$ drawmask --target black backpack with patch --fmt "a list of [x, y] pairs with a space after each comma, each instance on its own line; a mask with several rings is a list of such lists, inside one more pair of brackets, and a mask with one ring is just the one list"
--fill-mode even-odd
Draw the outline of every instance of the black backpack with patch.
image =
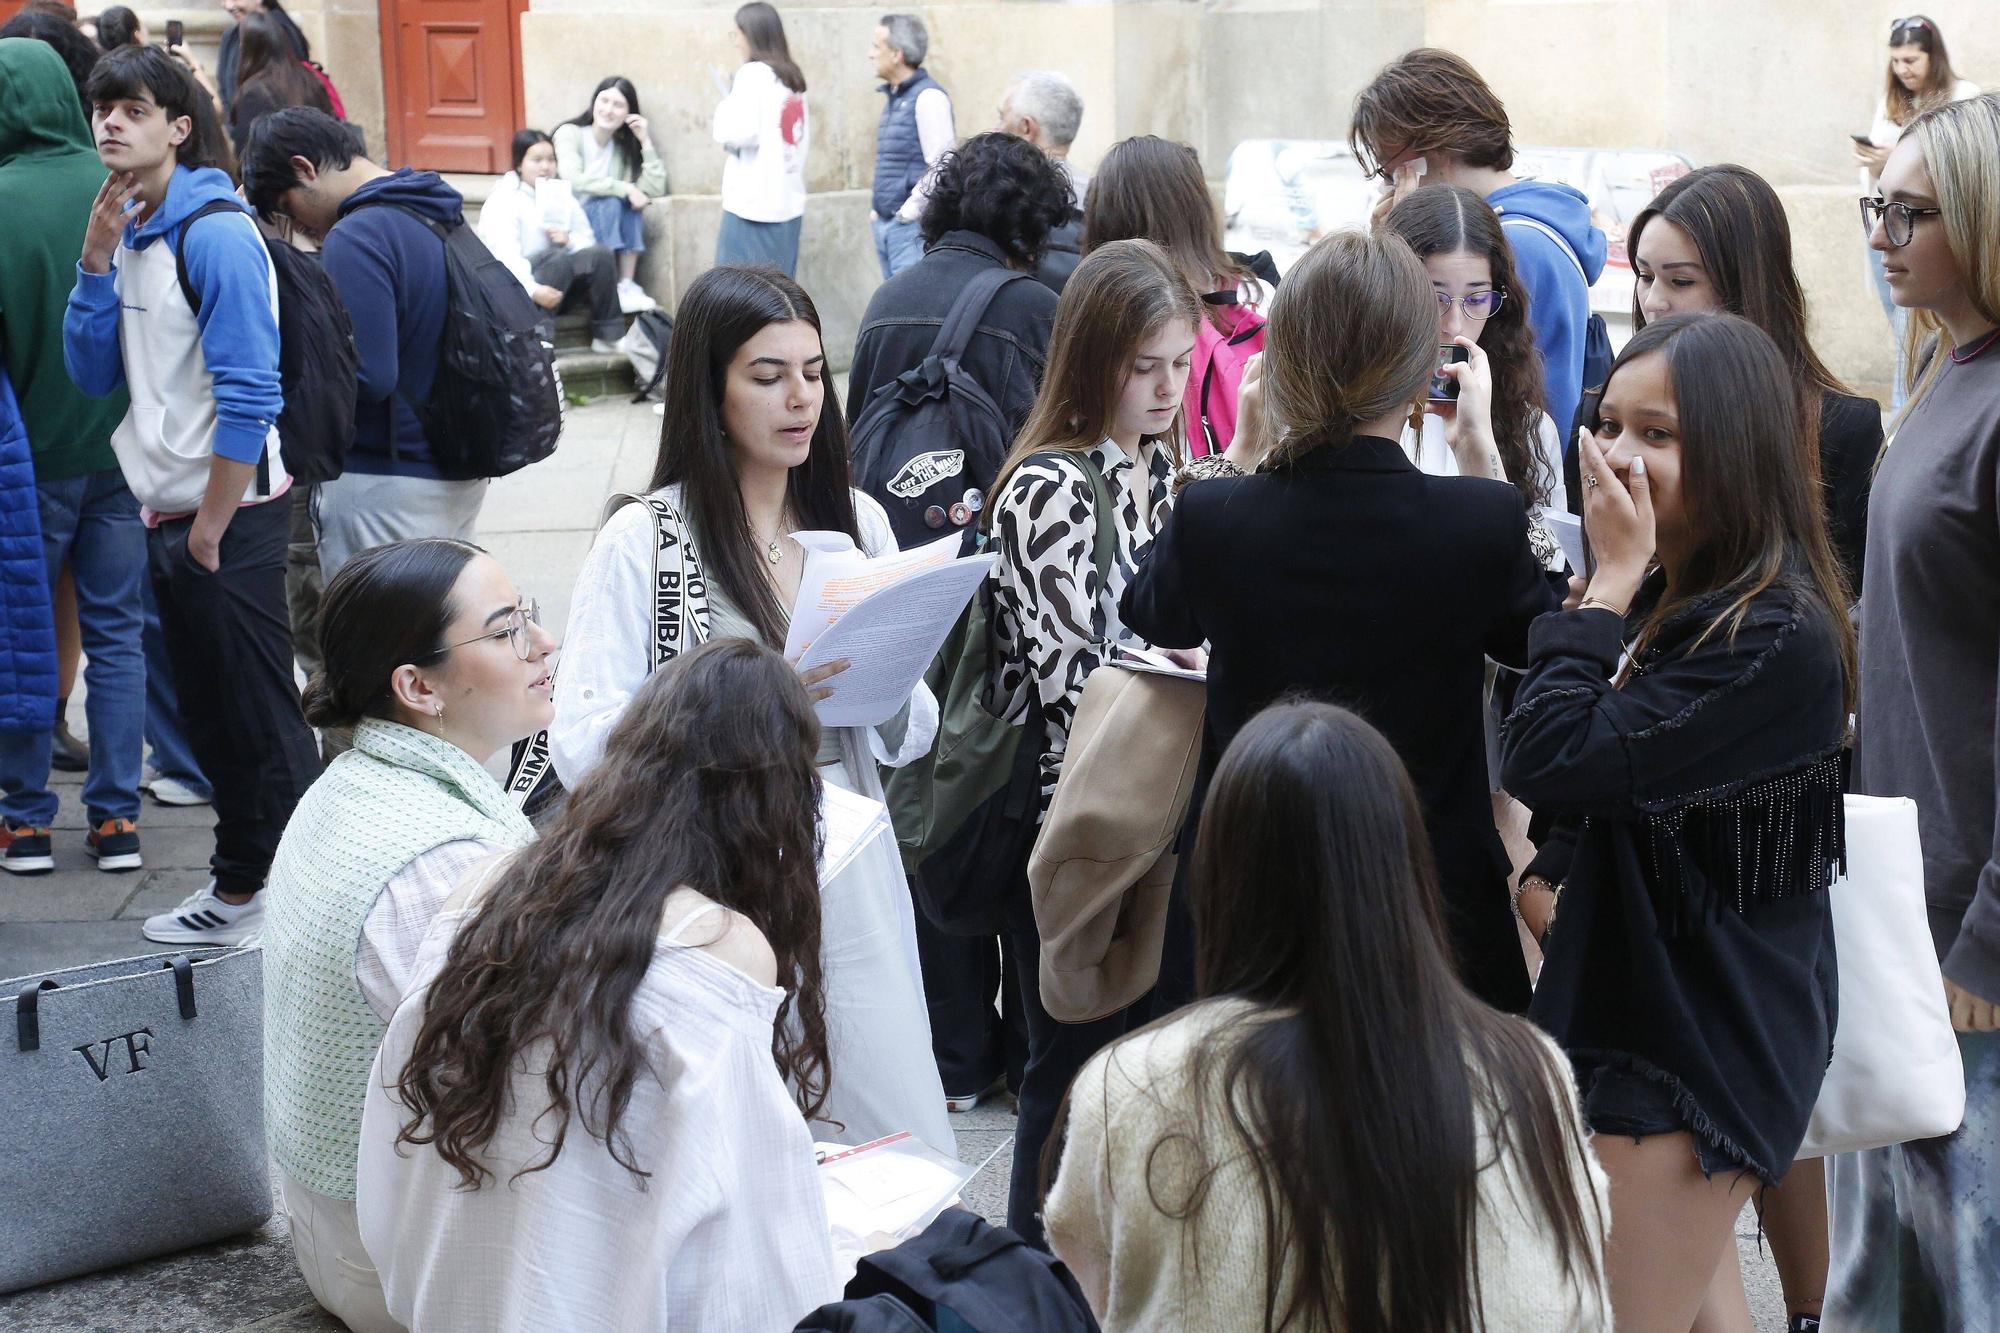
[[977, 273], [954, 302], [924, 360], [876, 389], [854, 425], [851, 444], [854, 484], [884, 505], [899, 545], [905, 548], [937, 539], [952, 527], [962, 532], [968, 553], [987, 490], [1011, 446], [1013, 431], [991, 394], [963, 369], [960, 358], [998, 291], [1012, 281], [1034, 281], [1032, 275], [995, 266]]
[[[358, 361], [350, 317], [318, 260], [285, 242], [261, 235], [276, 276], [280, 346], [279, 371], [285, 400], [277, 422], [285, 470], [302, 486], [339, 478], [354, 434]], [[199, 315], [201, 303], [186, 266], [186, 235], [194, 222], [213, 213], [232, 212], [250, 216], [244, 206], [232, 199], [215, 199], [199, 208], [181, 223], [175, 240], [177, 279], [191, 310]]]
[[427, 403], [412, 402], [441, 475], [448, 479], [501, 477], [549, 456], [557, 446], [563, 422], [563, 393], [552, 345], [542, 337], [541, 313], [513, 273], [499, 261], [464, 221], [449, 225], [390, 200], [357, 205], [392, 207], [418, 221], [441, 240], [445, 250], [447, 308], [436, 372]]

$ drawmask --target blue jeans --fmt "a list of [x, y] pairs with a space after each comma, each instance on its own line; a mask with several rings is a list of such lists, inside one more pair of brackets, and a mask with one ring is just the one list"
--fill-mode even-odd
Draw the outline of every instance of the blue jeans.
[[924, 249], [921, 229], [918, 223], [875, 217], [870, 222], [881, 271], [885, 279], [912, 266], [923, 257]]
[[[145, 690], [140, 589], [145, 579], [146, 537], [137, 502], [116, 468], [80, 477], [37, 483], [47, 579], [53, 588], [66, 561], [73, 574], [85, 663], [86, 707], [90, 763], [82, 795], [92, 825], [114, 818], [137, 819]], [[52, 733], [0, 735], [0, 814], [42, 827], [53, 822], [60, 802], [49, 786]]]
[[212, 799], [212, 789], [195, 758], [183, 732], [177, 692], [150, 578], [142, 578], [146, 677], [144, 741], [151, 752], [151, 766], [159, 777], [174, 779], [196, 795]]

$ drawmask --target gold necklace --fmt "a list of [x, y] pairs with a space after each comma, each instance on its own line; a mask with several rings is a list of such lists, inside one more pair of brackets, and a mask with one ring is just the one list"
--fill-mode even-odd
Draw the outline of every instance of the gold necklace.
[[[782, 562], [783, 555], [780, 537], [774, 537], [764, 542], [764, 552], [766, 560], [774, 567]], [[784, 531], [789, 510], [788, 506], [781, 512], [778, 524], [780, 535]], [[753, 530], [753, 543], [762, 540]]]

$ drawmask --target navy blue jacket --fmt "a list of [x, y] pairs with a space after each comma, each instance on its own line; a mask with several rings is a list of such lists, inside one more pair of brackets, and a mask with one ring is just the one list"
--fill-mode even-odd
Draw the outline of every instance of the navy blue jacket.
[[438, 473], [411, 402], [427, 401], [435, 375], [447, 303], [445, 244], [406, 208], [450, 226], [463, 224], [462, 197], [435, 173], [405, 168], [356, 189], [343, 204], [323, 246], [322, 262], [352, 320], [359, 359], [355, 439], [345, 465], [349, 473], [437, 478]]
[[877, 217], [894, 218], [927, 170], [915, 117], [916, 98], [925, 88], [942, 88], [925, 70], [920, 69], [900, 86], [878, 85], [887, 97], [878, 125], [876, 158], [870, 203]]

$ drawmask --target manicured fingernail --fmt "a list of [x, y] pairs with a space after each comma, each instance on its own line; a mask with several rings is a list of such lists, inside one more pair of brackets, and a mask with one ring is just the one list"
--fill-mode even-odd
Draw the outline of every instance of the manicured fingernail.
[[1634, 459], [1632, 465], [1632, 470], [1635, 476], [1643, 477], [1647, 474], [1643, 459]]

